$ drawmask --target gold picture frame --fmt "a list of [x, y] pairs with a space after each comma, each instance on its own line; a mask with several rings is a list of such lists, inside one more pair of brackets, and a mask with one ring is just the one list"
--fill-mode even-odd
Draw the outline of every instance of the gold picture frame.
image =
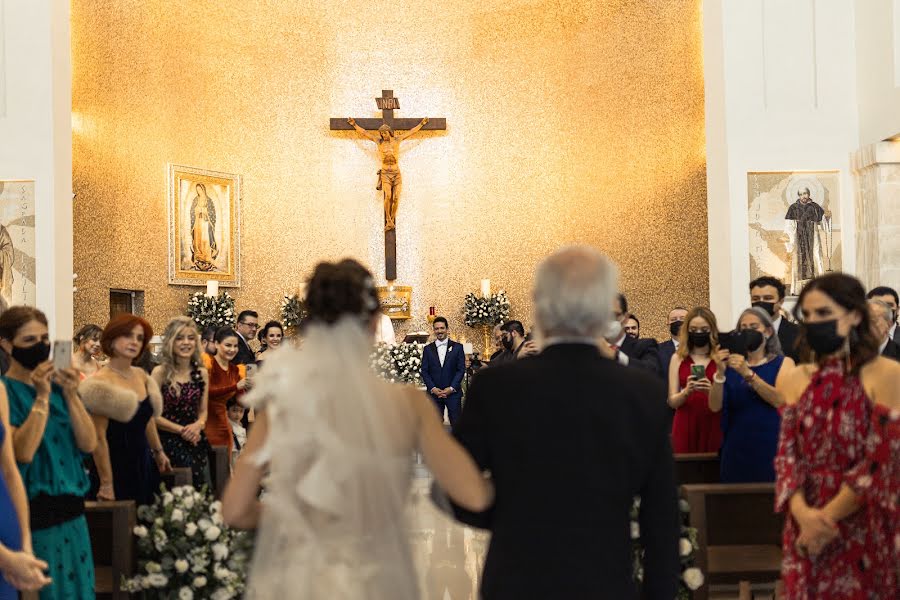
[[239, 287], [241, 282], [240, 259], [240, 215], [241, 181], [240, 175], [180, 165], [169, 164], [168, 169], [169, 285], [201, 285], [208, 280], [218, 280], [221, 287]]
[[411, 318], [411, 305], [412, 287], [406, 286], [380, 286], [376, 288], [378, 296], [380, 307], [383, 313], [393, 320], [405, 320]]

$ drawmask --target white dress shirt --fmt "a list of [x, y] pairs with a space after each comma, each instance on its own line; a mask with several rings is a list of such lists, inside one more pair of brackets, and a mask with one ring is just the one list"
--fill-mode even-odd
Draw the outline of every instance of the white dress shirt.
[[441, 366], [444, 366], [445, 359], [448, 347], [449, 339], [442, 340], [444, 341], [436, 340], [435, 343], [438, 354]]
[[617, 361], [624, 366], [629, 366], [629, 357], [621, 351], [621, 347], [627, 335], [623, 332], [619, 338], [612, 345], [616, 346], [617, 350]]
[[772, 324], [773, 322], [773, 327], [776, 333], [776, 335], [779, 330], [781, 324], [783, 320], [783, 317], [779, 314], [778, 318], [777, 319], [773, 319]]

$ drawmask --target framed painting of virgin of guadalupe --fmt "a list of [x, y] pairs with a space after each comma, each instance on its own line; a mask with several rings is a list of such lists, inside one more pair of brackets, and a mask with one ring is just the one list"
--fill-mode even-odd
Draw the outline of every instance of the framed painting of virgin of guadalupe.
[[239, 175], [169, 164], [168, 169], [169, 270], [169, 283], [179, 285], [201, 285], [208, 280], [218, 280], [223, 287], [240, 287], [240, 230], [239, 211], [241, 179]]

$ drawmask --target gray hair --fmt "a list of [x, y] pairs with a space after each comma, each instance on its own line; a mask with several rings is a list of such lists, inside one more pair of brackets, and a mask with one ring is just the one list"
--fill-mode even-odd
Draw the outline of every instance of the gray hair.
[[879, 310], [881, 314], [881, 318], [885, 320], [890, 328], [894, 322], [893, 309], [888, 304], [881, 300], [872, 298], [868, 300], [869, 305]]
[[766, 355], [772, 357], [784, 354], [783, 350], [779, 339], [771, 316], [766, 311], [761, 308], [756, 307], [752, 307], [743, 311], [740, 315], [735, 329], [739, 331], [741, 320], [747, 315], [752, 315], [758, 318], [766, 329], [772, 329], [773, 333], [766, 342]]
[[543, 337], [588, 337], [597, 338], [603, 335], [612, 319], [614, 301], [617, 291], [618, 269], [612, 261], [592, 247], [581, 245], [570, 245], [559, 250], [541, 262], [537, 269], [533, 294], [536, 324]]

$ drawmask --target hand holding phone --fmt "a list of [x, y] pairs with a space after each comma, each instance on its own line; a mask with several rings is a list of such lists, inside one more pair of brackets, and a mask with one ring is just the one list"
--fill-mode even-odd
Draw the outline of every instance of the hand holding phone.
[[72, 340], [56, 340], [53, 345], [53, 365], [56, 370], [62, 370], [72, 368], [72, 356], [73, 344]]
[[691, 366], [691, 375], [694, 379], [699, 380], [704, 379], [706, 375], [706, 368], [702, 365], [695, 364]]

